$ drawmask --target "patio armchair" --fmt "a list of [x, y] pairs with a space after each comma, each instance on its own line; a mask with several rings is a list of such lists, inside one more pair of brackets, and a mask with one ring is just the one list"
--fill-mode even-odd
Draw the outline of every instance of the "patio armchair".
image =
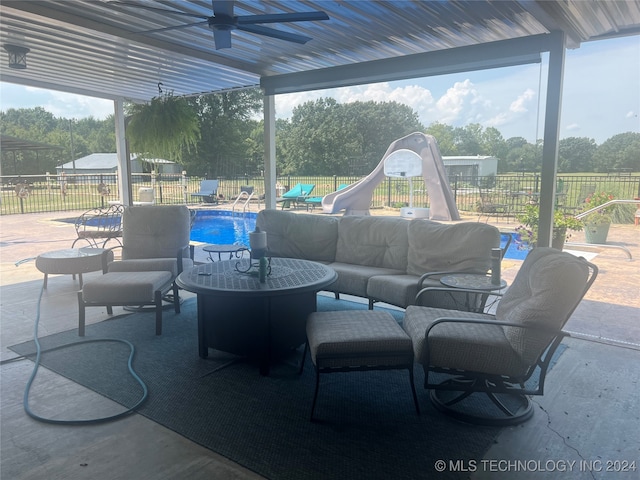
[[190, 195], [197, 197], [201, 197], [205, 203], [218, 203], [218, 199], [217, 192], [219, 185], [219, 180], [203, 180], [200, 185], [200, 190]]
[[[122, 217], [123, 229], [121, 252], [121, 259], [108, 264], [108, 272], [125, 272], [166, 271], [171, 272], [172, 282], [183, 271], [193, 266], [193, 251], [189, 244], [192, 219], [191, 211], [185, 206], [181, 205], [167, 205], [163, 206], [132, 206], [124, 208]], [[177, 288], [174, 284], [173, 292], [177, 294]]]
[[73, 242], [71, 246], [73, 248], [84, 246], [95, 248], [104, 248], [112, 239], [121, 245], [120, 239], [122, 236], [122, 221], [123, 207], [119, 204], [115, 204], [105, 208], [97, 208], [89, 210], [81, 214], [76, 220], [74, 224], [77, 237]]
[[478, 210], [480, 214], [479, 219], [486, 215], [488, 221], [491, 216], [500, 217], [508, 217], [510, 213], [510, 204], [496, 201], [493, 194], [486, 190], [479, 188], [479, 198], [480, 198]]
[[428, 389], [431, 402], [440, 411], [462, 421], [485, 425], [511, 425], [526, 421], [534, 413], [529, 395], [543, 395], [544, 381], [558, 347], [566, 334], [563, 327], [594, 281], [598, 271], [596, 266], [582, 258], [552, 248], [538, 247], [529, 253], [510, 287], [501, 297], [494, 315], [437, 308], [410, 306], [406, 309], [403, 327], [412, 339], [415, 360], [422, 365], [425, 373], [424, 387]]

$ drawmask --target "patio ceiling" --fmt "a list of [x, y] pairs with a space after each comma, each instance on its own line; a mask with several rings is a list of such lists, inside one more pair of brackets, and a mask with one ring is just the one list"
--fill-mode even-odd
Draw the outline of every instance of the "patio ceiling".
[[309, 36], [312, 40], [303, 45], [236, 30], [232, 32], [232, 48], [216, 50], [211, 30], [205, 25], [148, 33], [144, 31], [190, 23], [199, 19], [122, 4], [133, 3], [203, 16], [212, 16], [211, 0], [178, 1], [174, 0], [114, 2], [110, 0], [88, 1], [3, 1], [0, 7], [0, 43], [28, 47], [27, 69], [19, 70], [6, 68], [6, 53], [0, 50], [0, 81], [118, 100], [145, 101], [157, 95], [160, 81], [164, 90], [180, 95], [216, 92], [262, 85], [268, 94], [431, 75], [534, 61], [538, 52], [546, 50], [545, 39], [551, 31], [563, 31], [569, 49], [590, 40], [640, 33], [640, 1], [465, 1], [235, 1], [234, 15], [244, 15], [322, 10], [328, 14], [330, 20], [268, 25], [279, 30]]

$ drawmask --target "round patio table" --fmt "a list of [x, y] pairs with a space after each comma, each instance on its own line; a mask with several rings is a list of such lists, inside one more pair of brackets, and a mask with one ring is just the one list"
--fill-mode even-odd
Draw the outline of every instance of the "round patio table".
[[264, 283], [260, 283], [256, 268], [248, 269], [250, 259], [227, 260], [200, 265], [182, 273], [177, 277], [176, 282], [180, 287], [197, 294], [199, 356], [205, 359], [208, 355], [208, 349], [212, 348], [246, 357], [258, 357], [261, 374], [268, 375], [272, 359], [298, 347], [306, 341], [306, 317], [316, 310], [316, 293], [336, 281], [337, 274], [328, 266], [312, 261], [288, 258], [271, 258], [270, 272]]

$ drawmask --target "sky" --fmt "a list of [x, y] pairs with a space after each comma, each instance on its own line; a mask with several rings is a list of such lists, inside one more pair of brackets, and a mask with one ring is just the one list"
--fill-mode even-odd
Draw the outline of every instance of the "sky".
[[[543, 137], [544, 106], [548, 55], [543, 55], [542, 63], [536, 64], [392, 82], [282, 95], [275, 97], [276, 113], [277, 118], [290, 118], [293, 110], [297, 105], [323, 97], [334, 97], [340, 103], [359, 101], [394, 101], [408, 105], [414, 110], [425, 127], [436, 121], [456, 127], [462, 127], [471, 123], [481, 124], [484, 128], [495, 127], [501, 132], [504, 138], [523, 137], [530, 142]], [[579, 49], [566, 51], [560, 138], [587, 137], [599, 144], [616, 134], [627, 132], [640, 132], [640, 35], [610, 40], [584, 43]], [[79, 119], [91, 116], [101, 120], [113, 113], [113, 101], [105, 100], [5, 83], [0, 83], [0, 109], [41, 107], [58, 117]]]

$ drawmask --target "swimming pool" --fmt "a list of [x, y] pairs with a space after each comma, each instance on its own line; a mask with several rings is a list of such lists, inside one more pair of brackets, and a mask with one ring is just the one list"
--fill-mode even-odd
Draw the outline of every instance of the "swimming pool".
[[197, 210], [190, 237], [191, 241], [213, 244], [238, 244], [249, 245], [249, 233], [255, 229], [257, 214], [248, 212], [240, 214], [229, 211], [213, 210]]
[[515, 241], [515, 233], [501, 233], [501, 241], [500, 245], [502, 249], [508, 240], [508, 237], [511, 236], [512, 240], [510, 244], [504, 257], [510, 259], [524, 260], [528, 254], [528, 250], [524, 249], [520, 250], [518, 245]]

